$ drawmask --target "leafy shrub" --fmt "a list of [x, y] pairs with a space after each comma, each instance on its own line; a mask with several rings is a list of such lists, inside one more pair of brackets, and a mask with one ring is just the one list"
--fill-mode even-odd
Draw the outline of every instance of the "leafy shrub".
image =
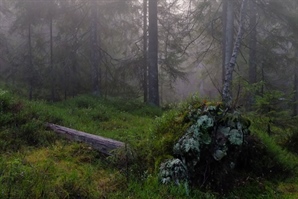
[[138, 100], [132, 100], [132, 99], [121, 101], [123, 102], [119, 103], [119, 99], [109, 99], [109, 101], [113, 107], [114, 108], [122, 112], [127, 112], [131, 113], [135, 115], [146, 117], [153, 117], [160, 116], [162, 115], [162, 111], [160, 108], [152, 106], [147, 105], [147, 104], [142, 102]]
[[293, 153], [298, 155], [298, 132], [294, 132], [287, 140], [287, 141], [284, 145], [287, 149]]
[[182, 182], [187, 183], [189, 178], [188, 174], [188, 170], [184, 162], [177, 158], [164, 162], [166, 163], [162, 163], [160, 168], [161, 172], [161, 182], [164, 184], [168, 184], [173, 182], [174, 180], [174, 183], [179, 185]]
[[[249, 121], [245, 119], [236, 111], [231, 111], [220, 104], [216, 105], [204, 103], [197, 108], [190, 108], [187, 118], [191, 124], [188, 128], [185, 133], [175, 144], [173, 150], [173, 155], [177, 159], [169, 160], [161, 165], [160, 172], [161, 181], [168, 184], [171, 180], [177, 183], [180, 181], [188, 181], [193, 184], [209, 185], [204, 178], [208, 178], [208, 182], [212, 182], [218, 178], [219, 173], [229, 173], [230, 170], [234, 168], [238, 157], [241, 151], [241, 147], [244, 141], [244, 137], [249, 134]], [[206, 172], [206, 168], [212, 168], [216, 165], [221, 165], [221, 171], [215, 175], [213, 175], [214, 170]], [[180, 160], [179, 164], [176, 164], [177, 160]], [[177, 172], [183, 172], [178, 175]], [[180, 177], [184, 175], [184, 179]]]
[[93, 107], [96, 103], [94, 101], [95, 99], [93, 97], [89, 96], [80, 96], [76, 98], [75, 101], [76, 107], [81, 108], [89, 108]]
[[31, 104], [20, 100], [15, 98], [7, 92], [2, 92], [0, 95], [0, 136], [1, 140], [0, 143], [0, 147], [3, 151], [12, 150], [16, 150], [20, 149], [22, 145], [37, 146], [53, 142], [56, 138], [55, 134], [50, 134], [44, 130], [44, 122], [41, 120], [39, 120], [39, 116], [31, 108]]
[[0, 113], [1, 113], [8, 110], [10, 108], [11, 100], [12, 100], [8, 92], [0, 89]]
[[[211, 103], [207, 102], [203, 103], [196, 103], [192, 101], [188, 106], [184, 106], [161, 124], [164, 128], [157, 128], [161, 133], [157, 139], [162, 144], [161, 140], [171, 138], [166, 150], [160, 150], [167, 154], [166, 161], [161, 164], [159, 172], [160, 181], [166, 184], [184, 184], [185, 182], [192, 186], [204, 188], [221, 193], [226, 193], [232, 191], [234, 187], [245, 185], [248, 186], [254, 186], [253, 182], [260, 181], [260, 185], [266, 179], [277, 179], [287, 177], [294, 172], [297, 159], [277, 145], [262, 127], [257, 127], [256, 115], [250, 120], [242, 116], [239, 111], [227, 109], [220, 104]], [[173, 124], [180, 127], [172, 131]], [[251, 134], [249, 127], [258, 133]], [[169, 131], [173, 134], [171, 136], [167, 135]], [[251, 125], [251, 120], [256, 124]], [[186, 127], [183, 131], [182, 126]], [[164, 148], [160, 147], [158, 150]]]
[[188, 127], [190, 123], [186, 122], [182, 122], [185, 120], [185, 115], [175, 110], [171, 110], [164, 114], [160, 117], [155, 119], [155, 126], [153, 127], [148, 150], [144, 155], [144, 159], [148, 160], [149, 165], [155, 165], [154, 170], [158, 168], [161, 161], [167, 158], [172, 158], [172, 151], [174, 143], [181, 137]]

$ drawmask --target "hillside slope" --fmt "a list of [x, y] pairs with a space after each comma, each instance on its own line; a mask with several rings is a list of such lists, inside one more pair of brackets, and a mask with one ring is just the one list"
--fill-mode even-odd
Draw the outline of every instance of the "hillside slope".
[[[196, 187], [189, 187], [170, 185], [160, 185], [157, 173], [161, 162], [172, 157], [171, 153], [174, 142], [178, 140], [189, 126], [185, 121], [190, 105], [199, 102], [188, 102], [164, 113], [161, 109], [148, 106], [136, 101], [124, 101], [120, 99], [103, 99], [85, 95], [62, 102], [52, 104], [40, 101], [27, 101], [0, 89], [0, 198], [145, 198], [265, 198], [297, 198], [298, 192], [297, 165], [298, 161], [297, 154], [289, 152], [295, 150], [295, 126], [280, 127], [272, 123], [273, 135], [268, 136], [266, 131], [267, 125], [266, 119], [253, 113], [246, 116], [252, 120], [251, 131], [257, 141], [255, 147], [260, 147], [253, 151], [244, 151], [245, 160], [249, 159], [251, 168], [237, 171], [240, 176], [231, 190], [223, 195], [213, 190], [206, 188], [200, 190]], [[60, 137], [45, 128], [44, 122], [54, 123], [90, 133], [118, 140], [129, 144], [124, 149], [114, 151], [113, 156], [107, 157], [94, 150], [88, 145], [71, 142]], [[288, 145], [290, 138], [292, 142]]]

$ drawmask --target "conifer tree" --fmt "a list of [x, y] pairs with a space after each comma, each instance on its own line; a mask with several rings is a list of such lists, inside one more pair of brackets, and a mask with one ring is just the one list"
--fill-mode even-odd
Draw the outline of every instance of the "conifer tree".
[[148, 74], [148, 81], [149, 93], [148, 100], [149, 104], [153, 104], [154, 105], [159, 106], [159, 94], [158, 73], [158, 36], [157, 15], [157, 0], [149, 0], [149, 44], [148, 65], [149, 69]]

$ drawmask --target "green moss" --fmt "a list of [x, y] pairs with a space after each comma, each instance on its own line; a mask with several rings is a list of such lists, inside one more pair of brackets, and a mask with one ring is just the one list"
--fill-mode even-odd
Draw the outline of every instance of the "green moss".
[[[23, 154], [18, 154], [11, 156], [1, 156], [0, 166], [1, 170], [0, 175], [0, 198], [92, 198], [104, 198], [107, 193], [113, 190], [111, 185], [116, 186], [121, 185], [117, 183], [123, 183], [118, 176], [117, 171], [107, 169], [103, 170], [101, 167], [103, 163], [94, 162], [90, 165], [78, 160], [78, 152], [78, 145], [68, 145], [58, 150], [49, 148], [42, 148], [32, 151], [24, 151]], [[108, 184], [102, 191], [99, 187], [104, 184]], [[59, 154], [64, 153], [63, 157]]]
[[[183, 123], [185, 116], [186, 115], [182, 114], [175, 110], [171, 110], [171, 111], [166, 112], [162, 117], [156, 118], [154, 123], [154, 127], [151, 131], [151, 138], [150, 142], [152, 147], [152, 149], [150, 149], [150, 158], [152, 158], [148, 161], [152, 163], [155, 165], [159, 164], [162, 159], [162, 157], [171, 157], [174, 143], [182, 136], [190, 124], [191, 123]], [[156, 170], [157, 168], [153, 169]]]
[[204, 192], [197, 190], [191, 190], [186, 187], [183, 183], [179, 185], [170, 184], [166, 186], [161, 186], [158, 178], [154, 176], [148, 176], [140, 181], [134, 180], [127, 185], [129, 186], [122, 190], [117, 191], [108, 195], [108, 198], [122, 199], [123, 198], [131, 198], [146, 199], [150, 198], [159, 199], [169, 198], [202, 199], [216, 199], [217, 197], [216, 195], [210, 192]]
[[[40, 101], [29, 102], [12, 95], [8, 92], [3, 92], [0, 96], [0, 198], [68, 198], [181, 198], [284, 198], [297, 195], [296, 187], [297, 179], [289, 180], [283, 180], [297, 174], [297, 156], [289, 152], [285, 144], [294, 128], [294, 120], [285, 128], [278, 123], [272, 122], [272, 136], [267, 135], [267, 125], [271, 118], [254, 115], [248, 116], [252, 122], [252, 135], [246, 137], [242, 144], [238, 136], [240, 128], [247, 135], [248, 120], [236, 114], [227, 114], [222, 119], [212, 116], [219, 104], [207, 102], [203, 103], [194, 99], [180, 105], [173, 110], [166, 111], [160, 118], [162, 111], [137, 101], [123, 101], [116, 99], [104, 99], [87, 95], [57, 103], [48, 103]], [[200, 134], [200, 144], [190, 143], [198, 148], [200, 155], [195, 169], [203, 172], [189, 177], [199, 179], [215, 179], [209, 182], [198, 180], [192, 184], [206, 188], [198, 190], [198, 186], [188, 187], [181, 180], [178, 186], [171, 183], [162, 187], [156, 174], [161, 163], [178, 157], [173, 154], [173, 147], [186, 132], [193, 134]], [[73, 143], [59, 139], [55, 134], [44, 129], [43, 122], [51, 122], [91, 133], [124, 141], [129, 144], [129, 150], [133, 152], [127, 163], [127, 151], [123, 150], [115, 151], [116, 156], [107, 159], [86, 145]], [[219, 148], [215, 150], [201, 146], [213, 144], [210, 133], [217, 120], [217, 130], [224, 135], [231, 149]], [[231, 150], [237, 150], [238, 145], [242, 145], [241, 154], [237, 157], [229, 156]], [[195, 148], [188, 144], [182, 147], [186, 151], [190, 152]], [[171, 167], [174, 172], [179, 171], [179, 167]], [[229, 122], [229, 127], [222, 124]], [[209, 190], [217, 190], [216, 194]], [[224, 111], [217, 112], [223, 115]], [[222, 193], [221, 190], [230, 190]], [[197, 164], [202, 162], [207, 164]]]

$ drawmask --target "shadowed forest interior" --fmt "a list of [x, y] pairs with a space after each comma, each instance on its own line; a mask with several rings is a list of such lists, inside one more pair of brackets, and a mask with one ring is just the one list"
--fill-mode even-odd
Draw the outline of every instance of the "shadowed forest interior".
[[[294, 198], [298, 198], [298, 133], [296, 125], [298, 120], [298, 2], [294, 0], [69, 0], [0, 0], [0, 198]], [[78, 131], [88, 134], [74, 134]]]

